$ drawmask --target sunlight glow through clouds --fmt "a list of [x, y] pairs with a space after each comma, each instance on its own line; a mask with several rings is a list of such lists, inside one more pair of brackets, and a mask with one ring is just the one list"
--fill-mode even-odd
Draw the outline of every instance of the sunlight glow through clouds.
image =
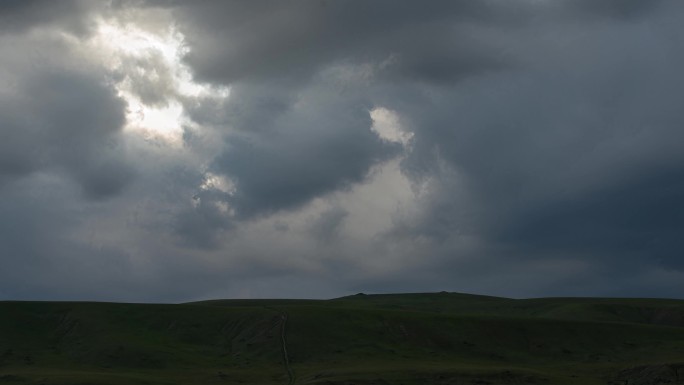
[[[90, 42], [100, 54], [105, 66], [116, 74], [117, 80], [115, 87], [118, 93], [128, 103], [126, 130], [152, 140], [160, 139], [174, 147], [180, 147], [182, 143], [183, 126], [192, 125], [185, 115], [181, 98], [191, 98], [206, 97], [223, 99], [229, 96], [229, 88], [212, 86], [194, 82], [190, 70], [181, 60], [188, 51], [183, 36], [171, 22], [165, 28], [147, 29], [134, 23], [100, 19], [98, 23], [97, 33]], [[148, 94], [157, 99], [153, 104], [143, 96]]]

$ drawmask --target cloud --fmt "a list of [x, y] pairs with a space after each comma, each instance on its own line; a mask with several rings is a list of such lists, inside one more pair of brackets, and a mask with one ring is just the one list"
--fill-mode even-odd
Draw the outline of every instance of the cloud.
[[[398, 151], [398, 146], [381, 141], [371, 130], [372, 121], [366, 105], [360, 100], [331, 95], [326, 87], [305, 90], [291, 105], [273, 110], [259, 109], [265, 124], [254, 128], [251, 132], [244, 131], [227, 135], [225, 151], [214, 160], [212, 169], [229, 177], [236, 185], [236, 192], [230, 196], [229, 202], [239, 216], [246, 217], [300, 206], [315, 197], [334, 191], [347, 188], [350, 184], [363, 182], [371, 167], [378, 162], [387, 159]], [[239, 92], [233, 92], [232, 97], [237, 99], [241, 96]], [[251, 119], [250, 112], [246, 112], [247, 119]]]
[[315, 238], [325, 242], [329, 242], [333, 240], [338, 236], [346, 218], [350, 214], [347, 210], [340, 207], [333, 207], [321, 213], [316, 220], [311, 223], [311, 231]]
[[508, 243], [522, 243], [533, 247], [535, 252], [547, 252], [559, 249], [581, 253], [601, 253], [600, 257], [610, 264], [617, 264], [621, 261], [639, 259], [652, 261], [654, 265], [669, 269], [683, 270], [684, 266], [678, 253], [684, 245], [677, 235], [683, 214], [680, 198], [684, 188], [681, 182], [682, 168], [668, 169], [653, 169], [597, 191], [534, 208], [532, 212], [526, 212], [519, 220], [516, 227], [510, 227], [496, 237], [501, 241]]
[[[397, 71], [420, 77], [425, 76], [435, 81], [445, 78], [461, 77], [465, 73], [484, 70], [489, 64], [496, 65], [497, 59], [478, 49], [454, 21], [476, 21], [503, 18], [507, 11], [514, 10], [501, 2], [488, 2], [499, 5], [495, 8], [484, 2], [460, 2], [438, 1], [427, 7], [421, 5], [388, 1], [340, 3], [323, 1], [294, 4], [284, 4], [277, 2], [261, 2], [257, 4], [245, 4], [210, 2], [190, 7], [179, 5], [179, 18], [193, 48], [186, 59], [198, 78], [207, 81], [229, 83], [265, 79], [280, 81], [295, 81], [312, 78], [323, 67], [338, 62], [354, 63], [382, 60], [393, 54], [398, 58]], [[518, 15], [511, 13], [511, 19], [517, 19]]]
[[8, 33], [19, 34], [36, 27], [59, 27], [70, 33], [81, 35], [89, 33], [92, 24], [92, 17], [94, 11], [101, 6], [92, 2], [73, 0], [69, 0], [57, 2], [46, 0], [7, 0], [0, 3], [0, 30]]
[[[415, 132], [412, 150], [403, 167], [416, 181], [434, 175], [446, 179], [425, 203], [426, 215], [399, 223], [400, 237], [427, 236], [440, 242], [466, 235], [476, 236], [486, 247], [478, 253], [495, 270], [510, 264], [542, 263], [557, 255], [567, 262], [590, 263], [593, 271], [609, 270], [611, 275], [628, 277], [642, 274], [632, 266], [681, 270], [677, 255], [682, 245], [672, 236], [679, 213], [679, 165], [684, 159], [671, 143], [681, 141], [682, 116], [674, 105], [682, 96], [678, 67], [683, 63], [672, 40], [661, 38], [673, 32], [663, 9], [662, 21], [601, 27], [587, 35], [568, 24], [555, 30], [572, 39], [547, 41], [533, 39], [534, 29], [517, 31], [523, 35], [512, 35], [509, 47], [512, 56], [523, 57], [524, 67], [469, 79], [454, 88], [432, 90], [430, 95], [405, 101], [395, 97], [397, 89], [383, 100], [384, 105], [401, 112]], [[649, 291], [646, 286], [633, 287], [624, 280], [615, 278], [626, 292]], [[564, 292], [562, 280], [545, 290]], [[496, 260], [483, 256], [504, 249]], [[442, 177], [445, 168], [451, 171], [451, 176]], [[522, 45], [514, 43], [528, 37]]]
[[682, 208], [682, 101], [681, 5], [674, 1], [520, 1], [489, 0], [474, 2], [436, 1], [427, 5], [401, 1], [347, 2], [118, 2], [94, 6], [87, 2], [2, 3], [0, 48], [0, 291], [2, 298], [177, 301], [215, 297], [334, 296], [357, 292], [452, 290], [510, 296], [583, 295], [682, 296]]
[[[14, 50], [12, 56], [6, 59], [4, 81], [11, 84], [2, 95], [3, 139], [0, 145], [0, 169], [5, 180], [9, 177], [15, 178], [42, 171], [63, 172], [76, 180], [83, 188], [85, 194], [92, 198], [103, 198], [118, 192], [123, 188], [133, 175], [132, 169], [123, 158], [122, 149], [117, 136], [123, 126], [125, 104], [96, 72], [88, 69], [77, 69], [75, 64], [78, 59], [76, 54], [62, 63], [54, 62], [32, 62], [32, 49]], [[14, 44], [31, 44], [34, 49], [42, 46], [44, 56], [58, 55], [63, 59], [69, 55], [59, 51], [74, 51], [61, 41], [49, 42], [4, 38], [2, 44], [6, 50]]]
[[603, 17], [630, 20], [645, 16], [650, 12], [661, 6], [665, 2], [660, 0], [646, 2], [635, 0], [628, 0], [624, 1], [616, 0], [590, 1], [592, 0], [566, 0], [564, 7], [577, 12], [582, 16], [587, 17]]

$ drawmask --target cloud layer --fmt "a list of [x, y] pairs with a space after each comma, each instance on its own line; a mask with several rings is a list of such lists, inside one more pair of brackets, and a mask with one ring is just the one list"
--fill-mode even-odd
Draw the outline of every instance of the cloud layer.
[[329, 297], [356, 292], [431, 291], [446, 290], [510, 296], [588, 295], [681, 297], [684, 279], [682, 229], [684, 221], [684, 143], [682, 26], [676, 15], [684, 9], [677, 1], [520, 1], [489, 0], [474, 2], [436, 1], [427, 6], [402, 1], [346, 2], [117, 2], [112, 5], [83, 2], [7, 2], [0, 10], [0, 299], [83, 299], [133, 301], [177, 301], [222, 297]]

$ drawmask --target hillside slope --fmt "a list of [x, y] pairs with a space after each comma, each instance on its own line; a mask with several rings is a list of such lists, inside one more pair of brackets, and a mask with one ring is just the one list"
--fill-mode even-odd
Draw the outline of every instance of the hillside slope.
[[519, 300], [451, 293], [358, 295], [329, 300], [220, 300], [176, 305], [44, 302], [0, 302], [0, 384], [271, 384], [605, 384], [609, 383], [630, 384], [684, 383], [684, 301], [649, 299], [558, 298]]

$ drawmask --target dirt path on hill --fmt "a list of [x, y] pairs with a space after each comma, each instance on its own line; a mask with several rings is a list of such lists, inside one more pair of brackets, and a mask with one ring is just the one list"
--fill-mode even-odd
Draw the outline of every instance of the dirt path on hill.
[[295, 382], [295, 376], [289, 362], [289, 358], [287, 349], [286, 334], [286, 330], [288, 315], [286, 312], [281, 312], [281, 341], [282, 345], [283, 357], [288, 374], [289, 380], [288, 385], [293, 385]]
[[284, 362], [288, 376], [288, 385], [295, 385], [295, 375], [292, 369], [289, 361], [289, 357], [287, 349], [286, 331], [287, 329], [288, 313], [284, 311], [279, 310], [275, 308], [267, 307], [267, 309], [275, 311], [279, 313], [280, 323], [280, 334], [281, 348]]

